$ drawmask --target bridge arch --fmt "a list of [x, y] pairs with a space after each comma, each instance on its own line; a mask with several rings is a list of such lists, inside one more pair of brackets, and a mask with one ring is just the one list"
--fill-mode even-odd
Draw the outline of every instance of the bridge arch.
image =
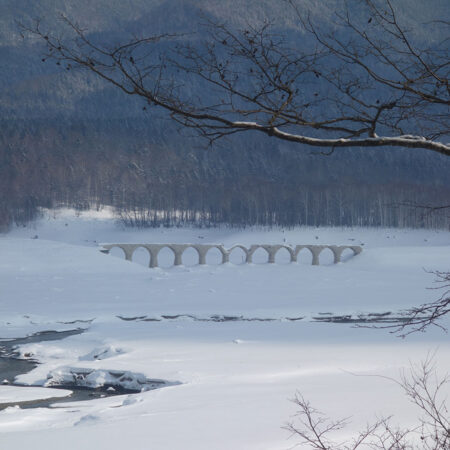
[[[136, 245], [134, 249], [132, 251], [131, 261], [141, 264], [148, 265], [146, 266], [150, 267], [151, 261], [151, 254], [148, 249], [145, 245]], [[145, 253], [144, 255], [142, 251], [141, 252], [142, 249]]]
[[[167, 268], [176, 265], [177, 261], [177, 253], [173, 246], [174, 245], [166, 244], [160, 247], [156, 252], [157, 264], [158, 267], [165, 267]], [[172, 264], [166, 264], [171, 260], [172, 260]]]
[[340, 262], [344, 262], [351, 258], [352, 257], [356, 256], [358, 253], [352, 248], [348, 246], [345, 246], [342, 250], [342, 252], [340, 256]]
[[186, 248], [180, 249], [181, 255], [181, 261], [183, 265], [188, 266], [198, 265], [199, 263], [200, 255], [197, 249], [193, 246], [186, 246]]
[[336, 259], [336, 254], [332, 246], [322, 246], [324, 247], [320, 249], [318, 259], [318, 263], [321, 265], [329, 265], [334, 264], [334, 263]]
[[127, 257], [125, 250], [119, 245], [114, 245], [109, 248], [110, 249], [101, 250], [103, 253], [110, 254], [115, 257], [126, 260], [126, 255]]
[[[223, 264], [227, 262], [228, 262], [228, 254], [227, 252], [222, 245], [211, 245], [209, 249], [207, 250], [206, 254], [206, 258], [210, 260], [212, 258], [218, 261], [217, 263], [213, 263], [206, 261], [210, 264], [218, 265], [219, 264]], [[216, 254], [217, 258], [214, 257], [214, 254]]]
[[[284, 260], [288, 260], [289, 263], [295, 262], [296, 260], [293, 249], [285, 245], [280, 245], [275, 251], [274, 258], [274, 262], [281, 263], [282, 265]], [[284, 253], [285, 257], [282, 257]], [[287, 262], [284, 262], [285, 265]]]
[[[242, 263], [240, 264], [244, 264], [248, 262], [248, 258], [249, 258], [248, 254], [248, 250], [245, 246], [238, 244], [231, 247], [226, 251], [227, 253], [227, 262], [229, 262], [234, 252], [235, 257], [239, 254], [238, 250], [241, 250], [243, 254]], [[239, 264], [240, 263], [232, 262], [235, 264]]]
[[298, 262], [305, 264], [305, 263], [310, 264], [312, 264], [313, 260], [313, 254], [310, 249], [307, 245], [296, 245], [296, 246], [293, 252], [294, 252], [295, 260]]
[[262, 256], [260, 249], [266, 253], [267, 255], [267, 261], [264, 262], [270, 262], [271, 257], [271, 253], [269, 249], [272, 246], [264, 245], [251, 245], [249, 251], [248, 249], [247, 257], [247, 261], [248, 263], [252, 263], [256, 262], [254, 261], [255, 255], [259, 260], [259, 256], [258, 253]]

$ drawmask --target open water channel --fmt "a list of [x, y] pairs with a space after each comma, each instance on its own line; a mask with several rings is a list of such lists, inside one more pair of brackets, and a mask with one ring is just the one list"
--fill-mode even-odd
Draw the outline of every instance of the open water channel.
[[[0, 339], [0, 383], [19, 387], [26, 386], [15, 382], [15, 378], [19, 375], [30, 372], [38, 365], [38, 362], [31, 359], [20, 359], [16, 349], [17, 346], [23, 344], [47, 341], [59, 340], [73, 335], [80, 334], [85, 330], [81, 329], [76, 329], [62, 332], [54, 331], [46, 331], [34, 334], [23, 338], [11, 339]], [[0, 411], [10, 406], [18, 406], [21, 408], [56, 407], [54, 404], [89, 400], [110, 396], [137, 393], [141, 391], [126, 389], [117, 385], [112, 386], [107, 384], [97, 388], [91, 388], [83, 386], [79, 386], [72, 384], [51, 385], [51, 389], [63, 389], [72, 391], [71, 395], [65, 397], [61, 397], [19, 402], [0, 403]], [[163, 380], [150, 380], [146, 389], [154, 389], [167, 385]]]

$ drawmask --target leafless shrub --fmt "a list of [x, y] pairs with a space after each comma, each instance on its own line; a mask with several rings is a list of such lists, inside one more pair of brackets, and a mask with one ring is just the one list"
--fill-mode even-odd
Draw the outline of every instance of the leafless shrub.
[[391, 417], [380, 419], [356, 434], [352, 439], [345, 441], [339, 441], [335, 435], [349, 424], [349, 418], [335, 420], [331, 419], [314, 408], [301, 394], [297, 394], [293, 401], [298, 408], [295, 418], [284, 427], [297, 442], [294, 446], [304, 449], [327, 450], [354, 450], [359, 449], [378, 450], [447, 450], [450, 446], [450, 423], [446, 401], [446, 390], [450, 381], [448, 373], [442, 377], [438, 376], [432, 357], [428, 358], [418, 366], [411, 366], [409, 371], [402, 373], [399, 380], [389, 379], [400, 386], [409, 401], [417, 407], [420, 415], [416, 426], [411, 428], [400, 428], [393, 425]]

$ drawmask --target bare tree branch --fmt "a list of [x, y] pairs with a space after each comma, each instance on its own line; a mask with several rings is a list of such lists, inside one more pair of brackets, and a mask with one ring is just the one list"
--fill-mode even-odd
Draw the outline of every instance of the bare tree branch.
[[436, 278], [435, 280], [436, 286], [429, 289], [437, 289], [444, 290], [443, 294], [436, 300], [414, 307], [401, 311], [402, 319], [401, 323], [397, 323], [386, 325], [374, 325], [370, 326], [364, 325], [358, 325], [358, 327], [367, 328], [388, 329], [391, 333], [396, 334], [400, 337], [405, 337], [410, 334], [418, 332], [425, 332], [430, 326], [435, 326], [447, 332], [446, 327], [440, 322], [442, 318], [450, 313], [450, 272], [432, 271]]
[[[448, 111], [450, 104], [448, 42], [446, 38], [428, 47], [421, 46], [402, 25], [390, 0], [378, 1], [364, 0], [370, 23], [363, 23], [352, 15], [348, 8], [336, 13], [334, 30], [312, 20], [293, 0], [288, 0], [302, 27], [295, 39], [276, 29], [276, 25], [268, 21], [240, 30], [233, 29], [224, 24], [204, 19], [202, 35], [188, 41], [187, 36], [168, 34], [146, 37], [135, 37], [125, 43], [111, 47], [106, 43], [98, 43], [79, 25], [63, 16], [63, 20], [73, 38], [63, 38], [43, 30], [39, 20], [31, 26], [22, 25], [22, 30], [45, 40], [48, 51], [43, 61], [51, 60], [69, 70], [77, 68], [88, 70], [128, 95], [140, 97], [145, 101], [143, 109], [158, 108], [166, 111], [173, 120], [203, 136], [211, 143], [225, 136], [248, 131], [259, 132], [278, 139], [315, 147], [341, 148], [356, 147], [387, 147], [420, 148], [450, 156]], [[428, 25], [448, 30], [448, 24], [442, 21]]]

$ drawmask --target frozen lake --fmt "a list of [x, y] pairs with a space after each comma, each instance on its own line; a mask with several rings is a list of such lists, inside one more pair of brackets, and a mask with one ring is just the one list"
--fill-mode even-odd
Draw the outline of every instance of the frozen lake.
[[[53, 341], [22, 341], [16, 350], [23, 359], [34, 359], [40, 363], [27, 373], [16, 377], [16, 383], [47, 386], [79, 376], [92, 388], [107, 386], [112, 380], [125, 387], [139, 387], [148, 380], [168, 382], [164, 389], [59, 404], [54, 408], [7, 408], [0, 412], [0, 443], [2, 448], [69, 449], [179, 449], [288, 449], [296, 443], [282, 427], [293, 418], [297, 408], [290, 400], [300, 391], [318, 409], [335, 418], [352, 416], [351, 424], [339, 435], [343, 440], [379, 416], [393, 415], [395, 422], [403, 426], [416, 425], [418, 415], [396, 385], [383, 377], [396, 378], [413, 362], [421, 361], [432, 352], [439, 372], [449, 370], [450, 350], [448, 335], [436, 328], [401, 339], [385, 331], [354, 327], [353, 320], [373, 314], [378, 317], [435, 299], [439, 291], [430, 290], [435, 277], [426, 271], [450, 268], [450, 235], [447, 231], [363, 229], [184, 229], [128, 230], [117, 226], [105, 210], [78, 215], [68, 210], [49, 213], [31, 227], [17, 228], [0, 237], [0, 338], [17, 338], [48, 330], [66, 331], [81, 328], [84, 332]], [[121, 255], [105, 255], [99, 252], [98, 242], [216, 242], [224, 245], [262, 243], [362, 245], [363, 253], [341, 264], [316, 266], [305, 263], [197, 266], [186, 260], [184, 265], [171, 268], [149, 269], [145, 261], [126, 262]], [[350, 319], [331, 323], [326, 319], [338, 316]]]

